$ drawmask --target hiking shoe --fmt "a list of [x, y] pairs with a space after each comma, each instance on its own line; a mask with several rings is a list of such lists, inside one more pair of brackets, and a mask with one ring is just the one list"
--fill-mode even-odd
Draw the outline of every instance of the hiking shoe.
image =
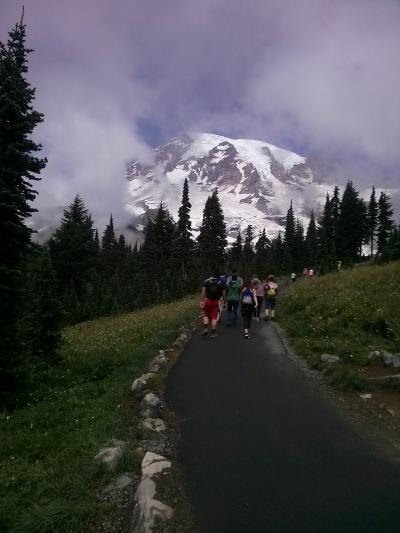
[[256, 321], [259, 322], [259, 317], [256, 317]]
[[218, 335], [217, 333], [213, 333], [211, 336], [212, 339], [216, 338]]
[[266, 316], [264, 319], [264, 321], [266, 321], [267, 322], [269, 318]]
[[245, 339], [249, 339], [250, 337], [251, 336], [247, 333], [245, 333], [244, 336]]
[[208, 334], [208, 330], [206, 329], [205, 328], [201, 334], [202, 337], [203, 335], [203, 337], [207, 335]]
[[231, 322], [227, 322], [226, 325], [226, 327], [230, 327], [231, 326]]

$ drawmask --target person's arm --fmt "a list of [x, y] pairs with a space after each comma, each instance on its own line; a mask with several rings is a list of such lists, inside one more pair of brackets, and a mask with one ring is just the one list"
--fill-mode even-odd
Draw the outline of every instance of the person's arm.
[[225, 309], [227, 306], [227, 291], [226, 287], [222, 290], [222, 293], [224, 304]]
[[201, 307], [205, 306], [204, 305], [205, 295], [205, 286], [203, 286], [201, 291], [200, 306]]
[[258, 306], [258, 302], [257, 298], [256, 291], [257, 290], [253, 289], [253, 295], [255, 304], [255, 308], [259, 307]]

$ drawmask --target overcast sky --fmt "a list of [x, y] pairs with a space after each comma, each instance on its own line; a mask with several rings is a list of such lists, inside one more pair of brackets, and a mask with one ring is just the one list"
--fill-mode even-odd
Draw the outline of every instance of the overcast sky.
[[150, 159], [150, 146], [186, 131], [207, 131], [229, 136], [261, 139], [306, 155], [314, 154], [340, 161], [350, 168], [360, 168], [355, 182], [360, 187], [374, 183], [389, 186], [400, 185], [400, 2], [395, 0], [36, 0], [0, 0], [0, 40], [6, 40], [8, 31], [19, 18], [24, 3], [29, 46], [36, 50], [30, 57], [30, 78], [37, 91], [36, 108], [45, 113], [45, 122], [37, 132], [49, 161], [40, 186], [39, 206], [68, 203], [78, 191], [95, 212], [120, 211], [124, 189], [123, 171], [125, 162], [133, 158]]

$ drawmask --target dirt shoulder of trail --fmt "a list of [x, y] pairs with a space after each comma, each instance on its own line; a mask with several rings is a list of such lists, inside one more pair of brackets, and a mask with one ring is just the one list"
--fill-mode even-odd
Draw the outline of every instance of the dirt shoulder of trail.
[[[303, 358], [294, 351], [283, 328], [275, 323], [275, 329], [283, 344], [288, 356], [302, 371], [305, 375], [311, 379], [321, 392], [338, 406], [345, 416], [349, 417], [359, 429], [363, 436], [368, 438], [390, 455], [400, 458], [400, 391], [393, 389], [377, 388], [371, 387], [366, 391], [341, 391], [328, 384], [323, 373], [318, 370], [310, 369]], [[366, 378], [383, 374], [390, 374], [389, 370], [374, 366], [360, 369], [360, 375]]]

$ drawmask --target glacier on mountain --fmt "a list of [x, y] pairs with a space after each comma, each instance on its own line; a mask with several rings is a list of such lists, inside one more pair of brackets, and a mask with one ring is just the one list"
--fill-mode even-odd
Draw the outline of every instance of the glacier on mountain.
[[230, 243], [234, 240], [238, 231], [243, 231], [250, 223], [258, 232], [265, 228], [269, 238], [275, 237], [284, 227], [284, 220], [291, 201], [297, 217], [306, 225], [312, 208], [318, 212], [327, 192], [332, 190], [332, 185], [324, 183], [320, 176], [315, 177], [312, 169], [305, 157], [262, 141], [243, 139], [235, 139], [208, 133], [198, 133], [177, 137], [154, 149], [154, 165], [144, 165], [134, 160], [127, 166], [128, 194], [126, 207], [132, 216], [131, 229], [137, 229], [162, 201], [175, 219], [181, 202], [182, 187], [185, 178], [189, 180], [190, 200], [192, 204], [191, 216], [194, 235], [199, 232], [205, 200], [217, 187], [224, 212]]

